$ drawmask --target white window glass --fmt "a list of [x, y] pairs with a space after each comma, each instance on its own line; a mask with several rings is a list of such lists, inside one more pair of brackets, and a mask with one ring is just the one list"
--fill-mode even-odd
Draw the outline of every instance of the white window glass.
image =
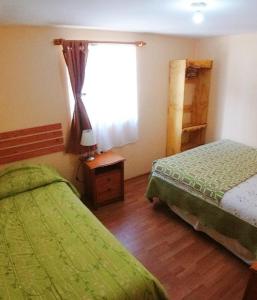
[[96, 139], [98, 146], [98, 151], [105, 151], [115, 147], [122, 146], [137, 141], [137, 126], [138, 117], [137, 110], [137, 77], [136, 54], [136, 47], [132, 45], [98, 44], [100, 45], [90, 45], [88, 58], [86, 66], [85, 79], [83, 90], [83, 99]]

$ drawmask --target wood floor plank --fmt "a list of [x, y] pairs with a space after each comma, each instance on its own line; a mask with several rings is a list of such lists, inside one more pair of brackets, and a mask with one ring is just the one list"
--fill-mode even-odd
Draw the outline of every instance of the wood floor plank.
[[101, 208], [94, 212], [95, 214], [105, 225], [125, 246], [132, 253], [160, 280], [173, 300], [238, 300], [242, 299], [243, 292], [246, 286], [249, 274], [248, 266], [220, 245], [205, 235], [196, 231], [168, 209], [165, 205], [158, 204], [154, 205], [147, 200], [144, 195], [146, 190], [148, 176], [145, 175], [126, 181], [125, 188], [125, 201], [111, 204]]

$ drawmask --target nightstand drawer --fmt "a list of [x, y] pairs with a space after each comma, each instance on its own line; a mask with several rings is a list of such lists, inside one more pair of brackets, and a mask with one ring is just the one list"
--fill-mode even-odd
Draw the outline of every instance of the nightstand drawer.
[[98, 203], [102, 203], [116, 198], [121, 197], [121, 190], [119, 186], [115, 186], [113, 187], [109, 187], [104, 190], [103, 188], [102, 191], [97, 191], [97, 201]]
[[115, 170], [113, 170], [109, 172], [103, 173], [99, 175], [96, 176], [96, 186], [98, 191], [105, 190], [110, 187], [116, 186], [120, 186], [121, 180], [121, 173], [119, 169]]
[[98, 175], [96, 177], [96, 186], [97, 198], [97, 202], [101, 203], [121, 196], [121, 174], [120, 170], [112, 170], [112, 171]]

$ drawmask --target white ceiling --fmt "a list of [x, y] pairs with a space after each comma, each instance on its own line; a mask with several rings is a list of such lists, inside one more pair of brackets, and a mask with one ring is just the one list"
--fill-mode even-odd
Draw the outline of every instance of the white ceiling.
[[192, 19], [192, 10], [190, 6], [191, 0], [0, 0], [0, 24], [52, 25], [79, 26], [90, 28], [109, 29], [123, 31], [146, 32], [181, 35], [194, 36], [208, 36], [232, 34], [257, 31], [257, 0], [208, 0], [209, 4], [204, 11], [205, 17], [204, 23], [200, 25], [193, 24]]

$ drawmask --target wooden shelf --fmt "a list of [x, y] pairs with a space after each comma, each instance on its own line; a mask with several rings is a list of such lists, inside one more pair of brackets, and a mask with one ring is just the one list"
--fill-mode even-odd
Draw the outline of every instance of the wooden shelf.
[[212, 67], [212, 63], [214, 63], [210, 60], [187, 60], [187, 62], [186, 66], [189, 67], [198, 68], [202, 68], [211, 69]]
[[192, 78], [186, 77], [185, 80], [186, 83], [193, 83], [197, 81], [197, 77], [190, 77]]
[[187, 126], [182, 129], [182, 133], [183, 132], [197, 131], [200, 130], [205, 129], [207, 126], [207, 124], [200, 124], [202, 125], [188, 126]]
[[186, 112], [192, 112], [192, 105], [184, 105], [183, 109], [185, 113]]
[[200, 144], [196, 143], [191, 142], [183, 144], [181, 146], [181, 151], [185, 151], [199, 146], [203, 145], [203, 143]]
[[169, 103], [167, 131], [167, 139], [166, 154], [169, 156], [191, 148], [196, 147], [205, 143], [205, 136], [207, 125], [207, 120], [209, 99], [209, 95], [211, 78], [212, 60], [199, 60], [184, 59], [180, 60], [173, 60], [170, 62], [169, 77]]

